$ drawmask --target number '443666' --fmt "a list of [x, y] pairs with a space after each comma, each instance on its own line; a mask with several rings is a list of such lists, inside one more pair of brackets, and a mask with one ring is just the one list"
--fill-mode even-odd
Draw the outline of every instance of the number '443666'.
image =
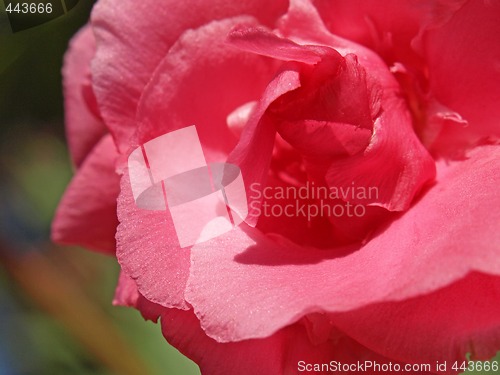
[[52, 4], [50, 3], [42, 4], [44, 3], [17, 3], [14, 7], [12, 3], [9, 3], [6, 8], [7, 13], [40, 14], [48, 14], [52, 13]]

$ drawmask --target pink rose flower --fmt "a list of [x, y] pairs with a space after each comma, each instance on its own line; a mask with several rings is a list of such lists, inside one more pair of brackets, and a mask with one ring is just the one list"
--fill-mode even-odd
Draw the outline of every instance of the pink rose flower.
[[[397, 373], [397, 366], [424, 364], [411, 373], [456, 373], [468, 352], [475, 359], [491, 359], [500, 348], [500, 196], [498, 192], [500, 165], [499, 134], [500, 100], [500, 4], [493, 1], [366, 1], [329, 0], [172, 2], [100, 0], [95, 7], [90, 23], [72, 39], [63, 69], [68, 143], [77, 172], [60, 204], [52, 227], [55, 242], [81, 245], [116, 256], [122, 268], [114, 303], [138, 308], [146, 319], [160, 322], [165, 339], [199, 364], [203, 374], [286, 374], [332, 370], [332, 365], [371, 361], [385, 367], [380, 372]], [[246, 188], [249, 212], [246, 222], [224, 235], [187, 248], [180, 248], [169, 211], [148, 211], [135, 206], [126, 160], [135, 148], [159, 136], [195, 124], [208, 162], [230, 162], [240, 167]], [[336, 197], [277, 196], [303, 188], [337, 191]], [[293, 215], [275, 214], [287, 206], [298, 208]], [[320, 207], [330, 215], [312, 215], [310, 209]], [[446, 372], [435, 365], [447, 361]]]

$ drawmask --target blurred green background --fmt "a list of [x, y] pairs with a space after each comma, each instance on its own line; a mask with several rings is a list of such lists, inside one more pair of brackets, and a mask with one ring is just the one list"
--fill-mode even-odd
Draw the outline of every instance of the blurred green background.
[[81, 1], [69, 14], [43, 25], [13, 34], [0, 22], [0, 375], [115, 374], [155, 375], [159, 374], [178, 375], [199, 374], [198, 367], [165, 342], [158, 325], [144, 321], [136, 310], [112, 306], [111, 302], [118, 275], [118, 265], [114, 259], [78, 248], [62, 248], [49, 243], [50, 223], [59, 200], [73, 172], [65, 145], [61, 83], [62, 58], [70, 38], [88, 19], [93, 1]]
[[[71, 37], [88, 19], [93, 2], [81, 0], [67, 15], [42, 25], [13, 34], [9, 30], [8, 25], [0, 20], [0, 375], [113, 374], [157, 375], [162, 374], [199, 374], [198, 366], [182, 355], [163, 339], [159, 325], [144, 321], [137, 310], [111, 306], [119, 269], [114, 259], [78, 248], [63, 248], [51, 244], [49, 238], [50, 223], [59, 200], [73, 173], [65, 143], [61, 82], [62, 58]], [[0, 10], [5, 5], [0, 1]]]

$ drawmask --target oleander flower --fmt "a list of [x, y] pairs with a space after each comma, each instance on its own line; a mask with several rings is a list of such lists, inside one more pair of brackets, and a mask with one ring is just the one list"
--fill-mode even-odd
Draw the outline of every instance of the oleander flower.
[[[199, 365], [204, 374], [283, 374], [336, 371], [340, 365], [368, 361], [381, 365], [381, 373], [394, 373], [409, 364], [413, 373], [456, 373], [468, 352], [475, 359], [490, 359], [500, 348], [500, 311], [499, 150], [500, 46], [500, 4], [489, 0], [361, 1], [331, 0], [162, 1], [99, 0], [89, 23], [72, 40], [63, 68], [68, 143], [77, 172], [61, 201], [53, 225], [53, 237], [56, 242], [81, 245], [116, 256], [122, 270], [113, 302], [137, 308], [147, 320], [160, 321], [165, 338]], [[245, 222], [224, 235], [181, 249], [170, 212], [143, 210], [135, 204], [126, 160], [133, 150], [151, 140], [195, 123], [207, 162], [228, 162], [240, 167], [246, 190], [249, 212]], [[359, 372], [359, 368], [340, 367], [346, 372]], [[435, 365], [447, 361], [446, 372]]]

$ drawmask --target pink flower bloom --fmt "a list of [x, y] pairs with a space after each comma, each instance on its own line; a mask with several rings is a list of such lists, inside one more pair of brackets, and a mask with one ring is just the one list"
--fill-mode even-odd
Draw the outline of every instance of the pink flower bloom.
[[[138, 308], [147, 320], [160, 320], [165, 339], [199, 364], [204, 374], [296, 374], [307, 365], [340, 362], [374, 361], [384, 365], [431, 364], [419, 373], [437, 373], [436, 361], [448, 361], [447, 373], [457, 373], [450, 365], [471, 353], [474, 359], [490, 359], [500, 348], [500, 195], [499, 102], [500, 62], [500, 5], [492, 1], [390, 1], [386, 2], [334, 0], [248, 1], [174, 2], [100, 0], [89, 24], [73, 39], [64, 66], [67, 131], [71, 155], [78, 170], [59, 206], [53, 226], [53, 239], [61, 243], [80, 244], [115, 255], [122, 268], [114, 303]], [[230, 162], [241, 168], [250, 210], [245, 223], [220, 237], [181, 249], [169, 211], [149, 211], [136, 207], [126, 163], [129, 153], [152, 139], [195, 123], [208, 162]], [[294, 195], [300, 188], [337, 193], [323, 197]]]

